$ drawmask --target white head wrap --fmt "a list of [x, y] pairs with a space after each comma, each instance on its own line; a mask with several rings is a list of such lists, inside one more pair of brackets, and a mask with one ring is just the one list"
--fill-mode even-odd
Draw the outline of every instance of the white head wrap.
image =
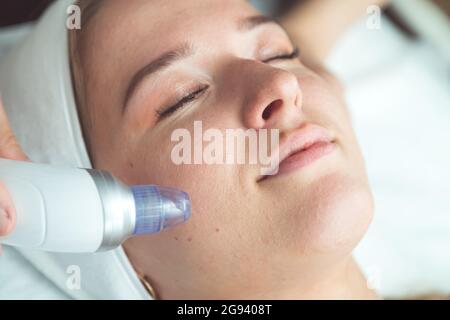
[[[74, 0], [57, 0], [46, 12], [27, 37], [0, 64], [0, 88], [5, 108], [13, 130], [25, 152], [33, 161], [61, 165], [90, 168], [91, 164], [84, 142], [77, 113], [71, 79], [68, 43], [68, 30], [65, 24], [69, 16], [67, 10]], [[19, 250], [21, 254], [59, 288], [73, 298], [128, 299], [151, 299], [139, 280], [122, 248], [107, 253], [91, 254], [58, 254], [29, 250]], [[75, 266], [81, 273], [81, 287], [78, 291], [68, 287], [68, 269]]]

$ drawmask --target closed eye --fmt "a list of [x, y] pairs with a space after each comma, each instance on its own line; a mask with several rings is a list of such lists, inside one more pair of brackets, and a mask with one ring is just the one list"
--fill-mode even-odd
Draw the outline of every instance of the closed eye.
[[300, 51], [298, 47], [296, 47], [292, 53], [282, 55], [278, 55], [271, 58], [267, 59], [262, 62], [267, 63], [278, 60], [291, 60], [299, 58], [300, 54]]
[[[169, 116], [189, 103], [200, 97], [209, 87], [209, 85], [205, 85], [190, 93], [181, 99], [173, 105], [167, 108], [160, 109], [156, 111], [159, 118], [164, 118]], [[297, 46], [291, 53], [287, 54], [278, 55], [270, 58], [263, 61], [265, 63], [269, 63], [274, 61], [283, 60], [291, 60], [299, 58], [300, 54], [300, 50]]]
[[193, 101], [201, 96], [209, 87], [209, 85], [205, 85], [190, 93], [181, 99], [173, 105], [167, 108], [161, 109], [156, 111], [157, 114], [159, 118], [164, 118], [174, 113], [179, 109], [183, 107], [187, 104]]

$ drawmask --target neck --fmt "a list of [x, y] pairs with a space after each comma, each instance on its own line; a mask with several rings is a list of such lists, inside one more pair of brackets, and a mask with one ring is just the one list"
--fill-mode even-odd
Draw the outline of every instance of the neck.
[[350, 258], [334, 270], [326, 274], [321, 273], [320, 277], [310, 282], [312, 284], [303, 285], [287, 290], [280, 290], [277, 292], [268, 293], [267, 299], [287, 299], [310, 300], [323, 300], [327, 299], [340, 300], [366, 300], [379, 299], [376, 293], [367, 286], [367, 281], [353, 258], [349, 257]]
[[[268, 282], [257, 278], [243, 286], [241, 281], [231, 282], [232, 287], [216, 296], [217, 292], [208, 288], [202, 288], [190, 277], [187, 283], [179, 282], [175, 283], [165, 282], [165, 286], [161, 284], [153, 288], [159, 298], [194, 299], [200, 298], [205, 299], [272, 299], [276, 300], [283, 299], [296, 299], [300, 300], [315, 299], [378, 299], [377, 294], [367, 287], [367, 282], [353, 258], [350, 256], [330, 270], [328, 262], [323, 266], [308, 267], [308, 277], [302, 276], [298, 279], [294, 279], [301, 271], [294, 273], [287, 277], [278, 277]], [[126, 250], [130, 260], [138, 272], [146, 281], [152, 279], [150, 270], [154, 270], [156, 263], [146, 263], [130, 255], [130, 250]], [[149, 286], [156, 284], [148, 281]], [[141, 253], [136, 257], [143, 257]], [[166, 289], [161, 291], [162, 287], [167, 287]], [[125, 245], [126, 249], [131, 249]]]

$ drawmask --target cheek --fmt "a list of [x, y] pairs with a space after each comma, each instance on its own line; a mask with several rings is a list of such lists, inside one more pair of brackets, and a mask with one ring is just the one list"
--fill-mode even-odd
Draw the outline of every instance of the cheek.
[[[208, 265], [210, 269], [221, 268], [223, 273], [223, 266], [234, 262], [226, 268], [227, 272], [236, 272], [239, 260], [257, 256], [262, 257], [269, 256], [268, 248], [271, 242], [267, 225], [273, 228], [278, 227], [265, 219], [266, 215], [260, 210], [259, 195], [250, 190], [246, 166], [224, 165], [202, 165], [190, 164], [176, 165], [170, 160], [173, 143], [167, 147], [163, 147], [163, 142], [154, 145], [155, 138], [149, 138], [147, 144], [142, 144], [133, 154], [134, 167], [124, 172], [127, 176], [127, 183], [134, 184], [149, 183], [179, 188], [187, 192], [190, 196], [192, 204], [192, 217], [188, 222], [173, 229], [158, 235], [153, 239], [164, 239], [165, 246], [171, 245], [172, 252], [188, 252], [191, 256], [190, 264], [196, 270], [200, 270], [203, 266]], [[161, 249], [154, 242], [146, 248], [158, 254], [154, 256], [164, 256], [169, 253]], [[176, 260], [184, 257], [171, 257]], [[214, 126], [208, 121], [208, 127]]]
[[[257, 221], [251, 210], [256, 210], [248, 201], [248, 197], [243, 196], [237, 180], [236, 167], [230, 166], [183, 165], [179, 167], [171, 166], [159, 172], [151, 172], [147, 174], [154, 177], [152, 183], [179, 187], [189, 193], [192, 204], [192, 215], [189, 221], [172, 229], [167, 230], [157, 235], [148, 237], [148, 241], [141, 239], [136, 239], [136, 244], [142, 246], [143, 250], [154, 266], [155, 277], [163, 280], [167, 268], [165, 264], [170, 263], [171, 269], [171, 278], [181, 275], [189, 277], [186, 273], [191, 273], [193, 278], [200, 278], [206, 281], [205, 285], [210, 285], [220, 278], [222, 287], [236, 282], [231, 279], [239, 279], [248, 272], [247, 265], [240, 263], [244, 260], [253, 261], [261, 247], [259, 237], [255, 235], [261, 228], [253, 221]], [[224, 277], [230, 281], [223, 281]], [[178, 266], [183, 269], [177, 270]]]
[[173, 147], [177, 144], [171, 142], [169, 137], [166, 143], [160, 139], [159, 143], [154, 144], [155, 138], [149, 138], [149, 143], [141, 145], [130, 157], [133, 163], [132, 169], [129, 165], [124, 173], [127, 184], [153, 184], [181, 189], [189, 194], [192, 203], [192, 216], [185, 228], [186, 238], [191, 238], [199, 232], [190, 229], [190, 225], [203, 230], [200, 234], [206, 234], [208, 228], [214, 230], [222, 225], [229, 212], [238, 212], [237, 204], [228, 200], [236, 197], [237, 180], [239, 175], [234, 166], [227, 166], [196, 164], [176, 164], [171, 157]]

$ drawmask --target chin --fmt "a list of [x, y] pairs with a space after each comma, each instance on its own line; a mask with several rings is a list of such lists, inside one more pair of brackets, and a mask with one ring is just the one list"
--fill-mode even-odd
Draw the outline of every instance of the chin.
[[333, 173], [322, 177], [310, 185], [302, 194], [301, 198], [297, 197], [296, 202], [297, 206], [292, 218], [296, 220], [294, 224], [297, 234], [296, 238], [299, 242], [298, 245], [304, 249], [305, 253], [317, 255], [345, 256], [350, 254], [365, 234], [372, 220], [373, 214], [373, 199], [366, 178], [358, 179], [352, 176], [341, 173]]

